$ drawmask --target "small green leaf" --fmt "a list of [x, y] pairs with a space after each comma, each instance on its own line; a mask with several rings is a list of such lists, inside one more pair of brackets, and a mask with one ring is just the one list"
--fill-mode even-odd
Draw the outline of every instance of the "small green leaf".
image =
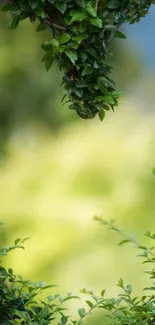
[[16, 246], [21, 240], [19, 237], [18, 239], [16, 239], [14, 243], [15, 243]]
[[121, 277], [120, 280], [118, 282], [117, 286], [121, 287], [122, 289], [124, 285], [123, 280]]
[[122, 32], [118, 31], [115, 33], [115, 37], [123, 39], [126, 39], [126, 37]]
[[50, 42], [53, 46], [57, 48], [59, 45], [59, 41], [58, 40], [53, 38]]
[[117, 26], [110, 24], [108, 24], [104, 26], [104, 29], [107, 30], [116, 30]]
[[44, 61], [45, 67], [47, 72], [49, 69], [50, 69], [53, 63], [54, 59], [52, 58], [50, 59], [48, 59]]
[[147, 310], [150, 312], [152, 312], [154, 309], [153, 305], [151, 301], [149, 301], [146, 305]]
[[107, 103], [112, 104], [116, 103], [115, 102], [113, 98], [114, 97], [108, 96], [110, 95], [105, 95], [104, 97], [103, 95], [103, 100]]
[[104, 288], [101, 292], [101, 296], [104, 297], [105, 291], [105, 290]]
[[78, 11], [80, 12], [77, 11], [73, 16], [71, 20], [71, 22], [74, 22], [79, 21], [80, 22], [86, 19], [88, 16], [86, 12], [82, 12]]
[[86, 302], [90, 308], [91, 310], [94, 306], [93, 303], [91, 301], [87, 300]]
[[97, 17], [97, 13], [95, 9], [94, 8], [90, 6], [86, 6], [86, 11], [93, 17]]
[[19, 23], [19, 17], [17, 16], [13, 17], [12, 19], [9, 23], [7, 27], [12, 30], [15, 30], [17, 27]]
[[70, 50], [65, 50], [65, 53], [69, 59], [72, 63], [74, 66], [77, 59], [78, 59], [77, 54], [77, 53]]
[[93, 68], [91, 67], [85, 67], [82, 72], [82, 76], [85, 76], [91, 74], [93, 72]]
[[62, 13], [60, 14], [64, 14], [67, 9], [67, 4], [64, 2], [57, 2], [59, 3], [55, 3], [57, 4], [55, 5], [57, 9]]
[[68, 34], [62, 34], [59, 38], [59, 42], [60, 44], [64, 44], [68, 42], [71, 38], [72, 37]]
[[126, 287], [126, 291], [130, 294], [132, 293], [132, 286], [131, 285], [127, 285]]
[[73, 299], [81, 299], [77, 296], [67, 296], [69, 297], [65, 297], [63, 300], [63, 302]]
[[75, 0], [77, 5], [80, 7], [85, 8], [85, 0]]
[[39, 0], [29, 0], [29, 3], [32, 9], [33, 10], [37, 8], [39, 4]]
[[35, 9], [35, 13], [38, 14], [36, 15], [43, 19], [45, 18], [45, 14], [44, 10], [40, 7], [38, 7]]
[[93, 25], [99, 27], [97, 28], [102, 28], [102, 20], [98, 17], [94, 18], [91, 18], [91, 22]]
[[152, 170], [153, 175], [155, 175], [155, 167], [153, 167]]
[[86, 312], [84, 308], [80, 308], [79, 310], [78, 308], [78, 313], [81, 318], [83, 318]]
[[126, 240], [121, 240], [123, 241], [119, 242], [119, 246], [121, 246], [126, 243], [131, 242], [127, 239], [124, 239]]
[[105, 111], [102, 109], [100, 109], [99, 114], [98, 112], [100, 120], [103, 121], [103, 120], [105, 116]]
[[111, 0], [113, 1], [109, 1], [108, 8], [111, 9], [115, 9], [121, 6], [121, 2], [118, 0]]

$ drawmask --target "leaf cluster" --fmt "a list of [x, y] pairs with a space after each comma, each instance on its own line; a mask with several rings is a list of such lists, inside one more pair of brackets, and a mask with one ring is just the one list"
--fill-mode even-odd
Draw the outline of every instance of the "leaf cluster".
[[[76, 299], [79, 297], [74, 296], [70, 293], [65, 297], [60, 296], [60, 294], [51, 295], [47, 296], [46, 301], [41, 300], [41, 295], [43, 291], [56, 286], [57, 285], [47, 285], [43, 282], [37, 283], [27, 280], [25, 280], [19, 275], [15, 275], [12, 268], [7, 269], [0, 265], [0, 325], [16, 325], [20, 324], [33, 325], [47, 325], [57, 318], [60, 325], [65, 325], [68, 321], [69, 316], [64, 315], [64, 311], [66, 310], [63, 305], [65, 302], [71, 299]], [[15, 240], [14, 245], [9, 247], [4, 247], [0, 249], [0, 257], [6, 256], [10, 251], [19, 248], [24, 248], [23, 244], [27, 238], [23, 240], [19, 239]]]
[[[44, 290], [55, 287], [55, 285], [46, 285], [44, 282], [36, 283], [24, 280], [20, 275], [15, 275], [12, 268], [7, 269], [0, 265], [0, 325], [16, 325], [20, 324], [31, 325], [49, 325], [53, 322], [59, 325], [83, 325], [86, 317], [91, 316], [96, 309], [102, 309], [110, 319], [110, 324], [121, 325], [146, 325], [155, 324], [155, 298], [154, 294], [155, 288], [155, 282], [149, 287], [145, 287], [143, 290], [144, 293], [139, 297], [134, 295], [134, 290], [130, 284], [125, 284], [121, 277], [117, 284], [121, 289], [121, 293], [115, 298], [106, 298], [105, 293], [105, 289], [101, 291], [100, 295], [97, 295], [93, 292], [86, 289], [81, 290], [82, 294], [87, 295], [85, 307], [79, 308], [77, 311], [77, 315], [76, 319], [72, 318], [69, 313], [68, 308], [66, 308], [66, 302], [72, 299], [79, 299], [79, 296], [73, 296], [70, 292], [64, 298], [60, 294], [48, 295], [45, 301], [41, 299], [41, 294]], [[155, 264], [155, 258], [154, 247], [147, 247], [138, 243], [134, 236], [128, 237], [119, 229], [115, 225], [113, 221], [109, 223], [104, 221], [101, 217], [96, 217], [95, 219], [112, 230], [118, 233], [124, 238], [118, 245], [122, 245], [128, 243], [132, 243], [141, 252], [138, 256], [143, 258], [143, 263]], [[23, 248], [23, 244], [26, 240], [17, 239], [13, 246], [0, 248], [0, 256], [3, 257], [7, 255], [12, 249]], [[155, 269], [154, 266], [151, 270], [146, 272], [150, 277], [151, 281], [155, 279]], [[155, 240], [155, 234], [153, 234], [148, 231], [146, 235], [150, 240]]]
[[48, 28], [51, 32], [51, 38], [41, 45], [45, 53], [42, 60], [45, 64], [46, 69], [49, 70], [53, 62], [56, 61], [60, 70], [63, 70], [64, 74], [62, 83], [66, 89], [66, 93], [62, 100], [70, 103], [70, 109], [76, 111], [80, 117], [87, 119], [95, 117], [97, 113], [102, 121], [107, 110], [113, 110], [118, 104], [118, 100], [120, 93], [116, 91], [116, 87], [114, 82], [111, 77], [112, 66], [109, 64], [108, 59], [111, 54], [110, 50], [112, 41], [114, 37], [126, 38], [119, 30], [120, 26], [125, 22], [132, 24], [138, 21], [147, 14], [150, 7], [154, 0], [143, 0], [139, 1], [131, 0], [112, 0], [108, 1], [98, 0], [3, 0], [3, 4], [2, 11], [10, 11], [11, 17], [8, 27], [13, 30], [17, 27], [20, 21], [29, 18], [32, 23], [37, 20], [39, 24], [36, 31], [40, 31]]

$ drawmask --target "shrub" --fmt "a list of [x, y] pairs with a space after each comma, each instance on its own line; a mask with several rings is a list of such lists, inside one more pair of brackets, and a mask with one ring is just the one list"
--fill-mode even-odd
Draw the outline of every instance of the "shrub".
[[[68, 314], [68, 310], [64, 306], [65, 302], [71, 299], [78, 299], [79, 297], [69, 294], [65, 297], [61, 297], [59, 294], [47, 296], [46, 302], [40, 299], [40, 293], [47, 288], [52, 288], [54, 285], [46, 285], [43, 283], [35, 283], [31, 281], [26, 281], [20, 276], [15, 275], [10, 267], [8, 270], [1, 265], [0, 268], [0, 324], [3, 325], [17, 324], [34, 325], [46, 325], [51, 324], [52, 321], [57, 322], [58, 325], [67, 325], [71, 324], [76, 325], [82, 325], [86, 317], [91, 315], [94, 310], [99, 308], [107, 312], [107, 315], [111, 320], [110, 324], [125, 325], [146, 325], [155, 324], [155, 297], [153, 293], [155, 289], [155, 283], [149, 287], [144, 288], [144, 294], [140, 297], [134, 297], [132, 293], [132, 285], [125, 285], [122, 278], [118, 282], [118, 286], [124, 291], [116, 298], [107, 299], [105, 296], [105, 290], [102, 290], [100, 296], [96, 295], [91, 291], [84, 289], [80, 291], [88, 296], [86, 302], [88, 306], [88, 309], [82, 308], [78, 309], [78, 314], [79, 316], [77, 320], [72, 319]], [[134, 244], [141, 252], [139, 255], [144, 259], [144, 263], [154, 263], [155, 261], [154, 247], [146, 247], [140, 244], [134, 239], [125, 235], [115, 226], [113, 222], [107, 223], [101, 218], [96, 217], [95, 219], [106, 226], [111, 230], [118, 232], [124, 239], [118, 244], [122, 245], [129, 242]], [[23, 248], [23, 244], [26, 240], [17, 239], [13, 246], [1, 248], [0, 251], [0, 256], [2, 257], [8, 254], [12, 249]], [[155, 279], [155, 268], [146, 272], [149, 274], [151, 279]], [[153, 240], [155, 239], [155, 235], [148, 232], [145, 235]], [[147, 294], [148, 290], [151, 294]]]
[[113, 37], [126, 38], [119, 30], [120, 26], [125, 22], [132, 24], [138, 21], [147, 14], [151, 4], [155, 3], [155, 0], [144, 0], [140, 1], [130, 0], [112, 0], [108, 1], [100, 0], [9, 0], [3, 0], [2, 11], [9, 11], [11, 15], [11, 20], [8, 25], [10, 29], [14, 30], [22, 20], [29, 18], [32, 23], [36, 21], [39, 22], [37, 30], [49, 29], [51, 33], [50, 39], [41, 45], [45, 53], [42, 60], [45, 64], [47, 71], [55, 60], [57, 62], [59, 69], [64, 71], [64, 74], [62, 83], [67, 91], [62, 101], [67, 100], [70, 104], [70, 109], [75, 110], [84, 119], [92, 118], [98, 113], [101, 120], [103, 120], [106, 111], [114, 108], [118, 104], [117, 100], [120, 94], [116, 89], [114, 81], [111, 78], [111, 73], [112, 67], [107, 60], [111, 54], [110, 49]]

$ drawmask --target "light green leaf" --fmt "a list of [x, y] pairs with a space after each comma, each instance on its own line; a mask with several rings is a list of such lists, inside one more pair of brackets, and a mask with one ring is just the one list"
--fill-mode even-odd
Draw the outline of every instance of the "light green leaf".
[[53, 46], [57, 48], [59, 45], [59, 43], [57, 39], [52, 39], [50, 42]]
[[101, 108], [98, 114], [101, 121], [103, 121], [103, 120], [105, 116], [105, 111], [102, 109]]
[[95, 9], [91, 6], [86, 6], [86, 11], [93, 17], [97, 17], [97, 13]]
[[59, 42], [60, 44], [64, 44], [68, 42], [71, 38], [72, 37], [68, 34], [62, 34], [59, 38]]
[[126, 39], [126, 37], [122, 32], [118, 31], [115, 33], [115, 37], [123, 39]]
[[65, 50], [65, 53], [71, 62], [75, 65], [75, 62], [78, 58], [76, 52], [74, 52], [70, 50]]
[[78, 11], [80, 12], [77, 11], [73, 16], [71, 20], [71, 22], [81, 21], [85, 20], [88, 16], [86, 12], [82, 12]]
[[102, 28], [102, 20], [98, 17], [94, 18], [91, 18], [91, 22], [93, 25], [99, 27], [97, 28]]
[[62, 13], [60, 14], [64, 14], [67, 9], [67, 4], [64, 2], [57, 2], [59, 3], [55, 3], [57, 4], [55, 5], [57, 9]]

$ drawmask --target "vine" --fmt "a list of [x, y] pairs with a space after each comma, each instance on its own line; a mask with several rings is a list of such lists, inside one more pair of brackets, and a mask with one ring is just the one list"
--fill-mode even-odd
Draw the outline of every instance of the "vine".
[[45, 53], [42, 59], [48, 71], [55, 60], [60, 70], [64, 72], [62, 83], [66, 92], [61, 102], [69, 102], [69, 108], [76, 111], [80, 117], [85, 119], [94, 118], [97, 113], [102, 121], [107, 110], [113, 110], [118, 104], [118, 100], [120, 93], [116, 91], [115, 83], [112, 79], [111, 74], [113, 67], [109, 64], [108, 59], [111, 54], [110, 50], [112, 40], [116, 37], [125, 38], [125, 35], [119, 31], [120, 26], [126, 22], [132, 24], [138, 21], [147, 14], [151, 4], [155, 4], [155, 0], [112, 0], [108, 1], [90, 0], [3, 0], [2, 11], [9, 11], [11, 15], [11, 19], [7, 27], [14, 30], [22, 20], [29, 18], [31, 22], [38, 21], [37, 32], [48, 28], [51, 32], [51, 38], [41, 45]]

